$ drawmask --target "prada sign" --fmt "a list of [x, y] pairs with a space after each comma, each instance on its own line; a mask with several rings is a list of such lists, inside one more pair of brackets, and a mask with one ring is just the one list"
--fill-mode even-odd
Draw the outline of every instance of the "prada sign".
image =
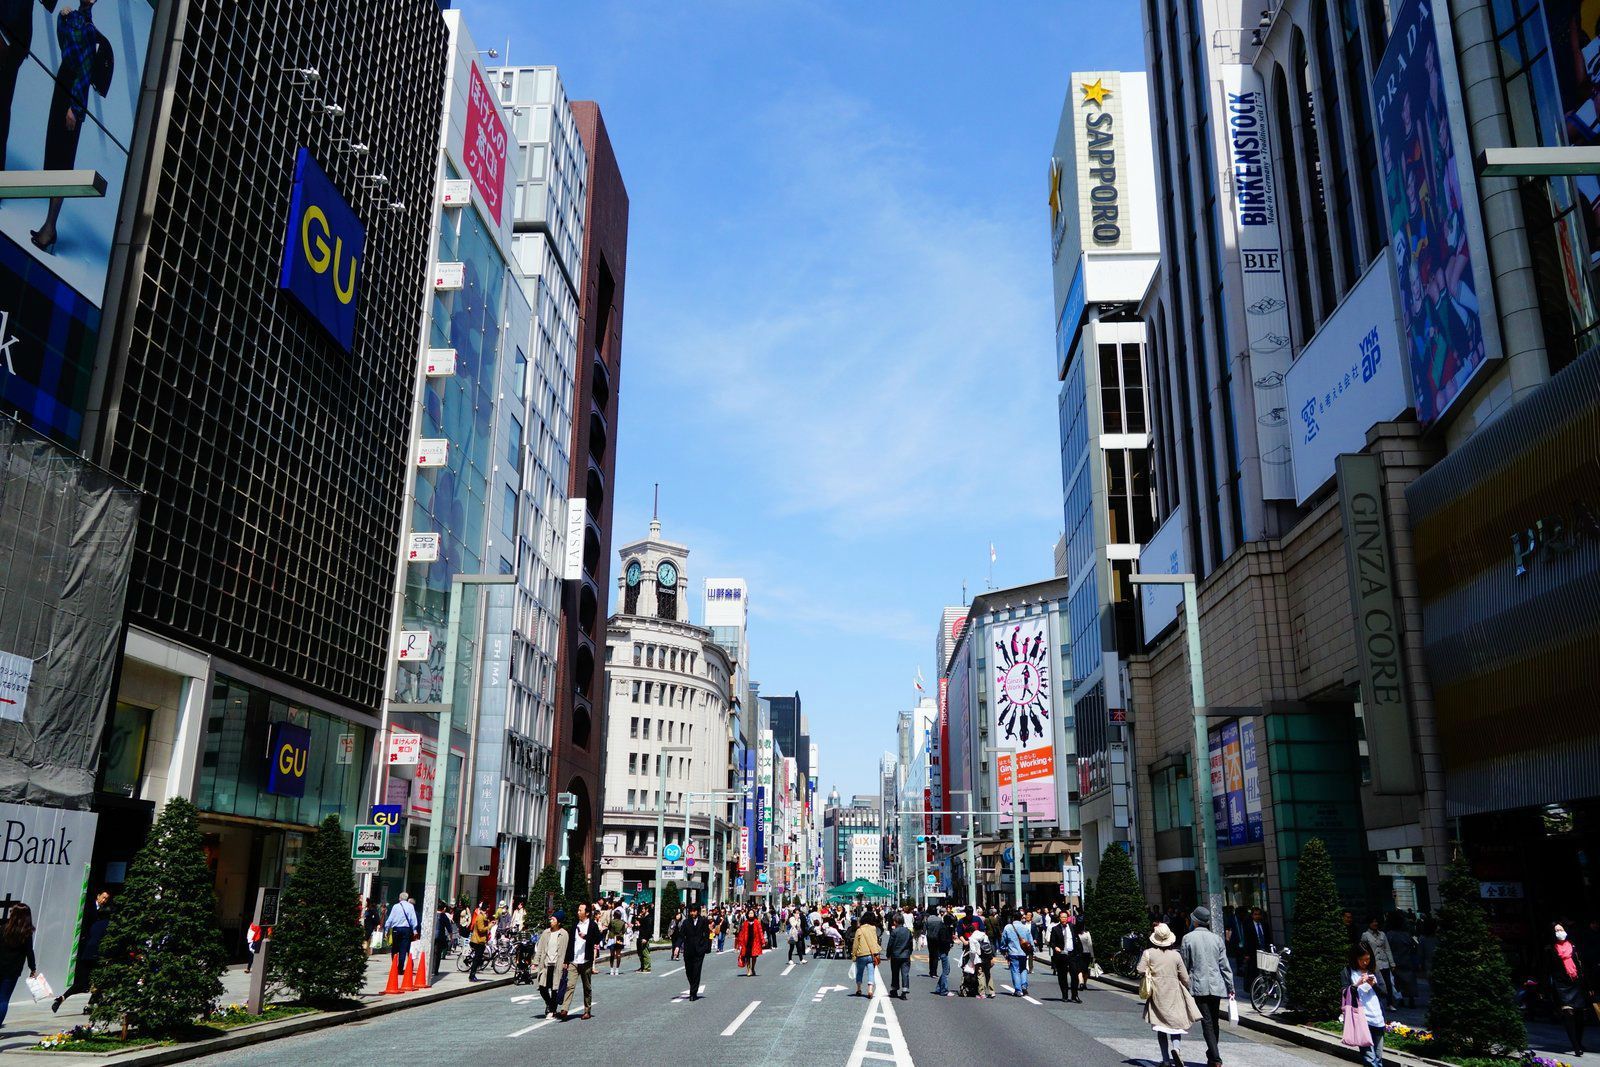
[[1415, 794], [1419, 786], [1413, 752], [1404, 665], [1404, 621], [1396, 592], [1379, 459], [1367, 454], [1341, 454], [1335, 459], [1360, 670], [1363, 713], [1370, 755], [1374, 791], [1382, 796]]

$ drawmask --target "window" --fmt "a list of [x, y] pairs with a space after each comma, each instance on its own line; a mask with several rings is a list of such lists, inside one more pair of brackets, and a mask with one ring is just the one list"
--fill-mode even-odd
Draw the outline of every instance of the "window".
[[639, 738], [639, 717], [633, 715], [630, 719], [630, 738]]
[[655, 646], [652, 645], [647, 647], [646, 654], [646, 666], [652, 668], [655, 666]]
[[503, 499], [500, 530], [507, 542], [514, 542], [516, 538], [516, 524], [518, 501], [518, 495], [515, 489], [510, 486], [503, 486]]
[[678, 664], [678, 653], [675, 649], [670, 652], [670, 668], [676, 672]]
[[649, 705], [652, 703], [652, 694], [653, 686], [649, 683], [644, 683], [644, 704]]
[[662, 773], [662, 754], [658, 753], [655, 756], [655, 771], [658, 776]]
[[520, 474], [522, 468], [522, 463], [524, 451], [524, 428], [521, 421], [511, 415], [507, 435], [507, 449], [506, 460], [511, 470]]
[[635, 808], [636, 800], [636, 790], [630, 788], [627, 792], [627, 810], [632, 810]]
[[1124, 431], [1119, 382], [1117, 345], [1101, 343], [1098, 347], [1103, 428], [1105, 433], [1120, 433]]
[[638, 757], [637, 753], [629, 753], [629, 768], [628, 773], [631, 775], [638, 773]]
[[641, 683], [635, 680], [632, 684], [632, 702], [637, 703], [640, 701], [641, 691]]
[[647, 717], [642, 720], [643, 724], [643, 728], [642, 739], [649, 740], [651, 735], [650, 730], [651, 720]]
[[107, 743], [98, 786], [100, 791], [131, 798], [136, 796], [144, 764], [146, 745], [152, 714], [149, 709], [118, 702], [113, 713], [110, 736]]
[[637, 641], [633, 645], [633, 665], [637, 667], [642, 665], [642, 647]]

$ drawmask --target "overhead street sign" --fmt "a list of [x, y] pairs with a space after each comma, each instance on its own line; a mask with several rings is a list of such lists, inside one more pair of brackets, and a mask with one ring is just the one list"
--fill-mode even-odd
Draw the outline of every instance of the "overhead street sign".
[[938, 835], [937, 841], [941, 845], [961, 845], [965, 839], [960, 835]]

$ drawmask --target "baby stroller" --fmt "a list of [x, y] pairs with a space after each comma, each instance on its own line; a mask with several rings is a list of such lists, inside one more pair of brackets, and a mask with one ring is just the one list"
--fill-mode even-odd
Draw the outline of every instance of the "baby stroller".
[[536, 946], [536, 939], [531, 935], [517, 942], [513, 950], [514, 970], [514, 984], [533, 984], [536, 980], [533, 970], [533, 963]]

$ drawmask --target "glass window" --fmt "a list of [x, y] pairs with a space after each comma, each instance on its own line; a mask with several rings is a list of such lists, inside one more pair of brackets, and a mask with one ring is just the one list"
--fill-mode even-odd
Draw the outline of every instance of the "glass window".
[[137, 796], [144, 763], [146, 747], [152, 714], [150, 709], [118, 702], [113, 713], [110, 734], [107, 741], [98, 786], [100, 791], [130, 798]]
[[1119, 384], [1119, 362], [1117, 345], [1101, 343], [1098, 347], [1103, 427], [1105, 433], [1122, 433], [1124, 427]]
[[629, 753], [628, 773], [631, 775], [636, 774], [638, 769], [638, 753]]
[[651, 737], [650, 730], [651, 721], [649, 717], [645, 717], [642, 721], [643, 725], [643, 729], [642, 738], [647, 740]]
[[502, 486], [503, 496], [500, 528], [503, 535], [507, 541], [514, 541], [516, 537], [516, 523], [518, 496], [516, 490], [509, 486]]
[[633, 645], [633, 666], [640, 666], [642, 661], [642, 646], [636, 642]]
[[639, 717], [633, 715], [630, 719], [630, 738], [639, 738]]

